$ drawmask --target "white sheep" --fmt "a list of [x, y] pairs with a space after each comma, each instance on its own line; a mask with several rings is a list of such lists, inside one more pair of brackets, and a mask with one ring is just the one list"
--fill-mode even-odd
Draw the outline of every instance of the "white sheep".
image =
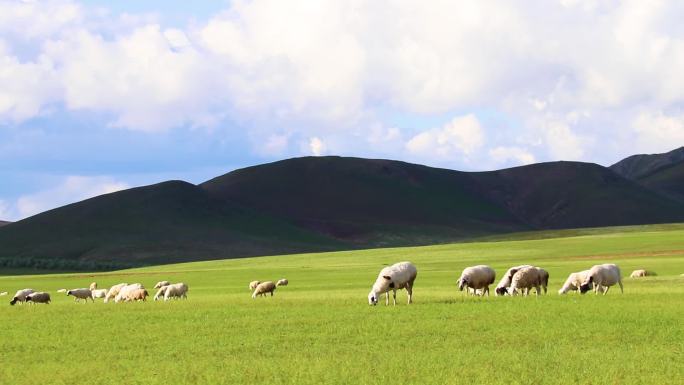
[[119, 292], [114, 299], [115, 303], [118, 303], [127, 299], [130, 292], [140, 289], [144, 289], [143, 285], [139, 283], [133, 283], [135, 284], [130, 284], [125, 286], [121, 288]]
[[154, 289], [158, 289], [164, 286], [170, 285], [170, 282], [168, 281], [160, 281], [155, 284]]
[[106, 289], [94, 289], [96, 290], [91, 290], [93, 299], [94, 298], [105, 298], [107, 294], [108, 290]]
[[6, 292], [0, 292], [0, 296], [4, 296], [8, 295], [8, 292], [4, 291]]
[[509, 268], [501, 279], [501, 280], [497, 285], [495, 289], [495, 294], [498, 296], [502, 296], [508, 294], [508, 288], [510, 287], [513, 276], [516, 272], [523, 268], [532, 267], [531, 265], [519, 265], [521, 266], [516, 266]]
[[255, 280], [256, 281], [251, 281], [248, 286], [250, 291], [251, 291], [255, 290], [257, 286], [261, 283], [261, 281]]
[[638, 269], [640, 270], [636, 270], [631, 273], [630, 278], [638, 278], [650, 276], [654, 276], [656, 275], [654, 272], [645, 270], [646, 269]]
[[67, 289], [61, 288], [63, 289], [59, 289], [58, 288], [57, 293], [66, 293]]
[[619, 267], [614, 264], [604, 264], [600, 265], [596, 265], [591, 268], [580, 288], [580, 292], [583, 294], [592, 289], [592, 287], [596, 295], [600, 291], [605, 295], [608, 291], [610, 287], [616, 284], [620, 285], [621, 293], [623, 293], [623, 285], [621, 281], [621, 275]]
[[33, 289], [21, 289], [16, 292], [14, 297], [13, 298], [10, 302], [11, 306], [17, 303], [18, 302], [21, 304], [25, 302], [28, 295], [35, 292]]
[[87, 299], [91, 299], [92, 303], [94, 301], [91, 290], [87, 288], [79, 288], [77, 289], [68, 290], [66, 293], [67, 296], [73, 296], [75, 302], [79, 302], [82, 298], [87, 304]]
[[125, 291], [125, 293], [123, 297], [123, 300], [127, 302], [134, 301], [141, 301], [145, 302], [149, 294], [148, 294], [147, 290], [146, 290], [142, 288], [137, 288], [139, 289], [134, 289]]
[[389, 291], [393, 291], [393, 304], [396, 305], [396, 290], [406, 289], [408, 296], [408, 304], [412, 304], [412, 292], [415, 280], [417, 276], [417, 268], [410, 262], [400, 262], [393, 265], [383, 268], [378, 275], [376, 280], [368, 296], [369, 305], [377, 305], [380, 296], [384, 293], [386, 294], [386, 305], [389, 305]]
[[89, 287], [90, 290], [92, 291], [97, 289], [97, 284], [96, 282], [92, 282]]
[[268, 293], [270, 293], [272, 297], [273, 296], [276, 289], [276, 286], [274, 282], [270, 281], [266, 281], [259, 284], [255, 289], [252, 295], [252, 298], [256, 298], [258, 296], [264, 296]]
[[560, 294], [564, 294], [570, 291], [577, 291], [579, 294], [581, 284], [584, 282], [590, 270], [583, 270], [585, 271], [571, 273], [568, 277], [561, 289], [557, 292]]
[[26, 296], [26, 302], [28, 302], [48, 304], [52, 301], [51, 300], [49, 293], [43, 292], [35, 292]]
[[482, 295], [486, 295], [489, 296], [489, 287], [495, 280], [495, 271], [490, 267], [486, 265], [479, 265], [477, 266], [467, 267], [462, 273], [457, 283], [460, 291], [462, 291], [466, 288], [472, 288], [475, 295], [478, 290], [482, 290]]
[[286, 286], [290, 283], [289, 282], [288, 280], [283, 278], [277, 281], [276, 286]]
[[524, 296], [528, 296], [531, 288], [536, 288], [536, 295], [539, 296], [541, 291], [542, 277], [540, 270], [535, 267], [527, 267], [517, 271], [514, 275], [512, 279], [511, 285], [508, 290], [509, 294], [513, 296], [517, 294], [517, 290], [520, 290]]
[[165, 286], [166, 290], [164, 292], [164, 301], [167, 301], [172, 298], [180, 298], [187, 299], [188, 286], [184, 283], [180, 282], [182, 283], [178, 283]]
[[159, 288], [154, 297], [154, 301], [156, 301], [164, 297], [164, 295], [168, 287], [168, 285], [164, 285]]
[[116, 298], [122, 288], [128, 285], [127, 283], [121, 283], [111, 287], [108, 291], [106, 296], [105, 297], [104, 302], [107, 303], [111, 300]]

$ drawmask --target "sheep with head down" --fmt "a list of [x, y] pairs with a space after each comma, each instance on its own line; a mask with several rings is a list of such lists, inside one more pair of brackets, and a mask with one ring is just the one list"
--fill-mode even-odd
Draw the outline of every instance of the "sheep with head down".
[[166, 301], [170, 299], [176, 298], [180, 298], [187, 299], [188, 286], [184, 283], [180, 283], [172, 284], [163, 286], [158, 290], [154, 297], [155, 302], [156, 301], [162, 298]]
[[130, 284], [122, 287], [119, 292], [114, 299], [115, 303], [120, 303], [118, 302], [125, 301], [128, 297], [129, 293], [139, 289], [144, 289], [143, 285], [139, 283], [133, 283], [135, 284]]
[[274, 282], [270, 281], [266, 281], [259, 284], [255, 289], [252, 295], [252, 298], [256, 298], [258, 296], [266, 296], [267, 293], [270, 293], [272, 297], [273, 296], [276, 289], [276, 286]]
[[496, 275], [494, 270], [490, 267], [486, 265], [479, 265], [475, 266], [465, 268], [457, 282], [459, 290], [462, 291], [466, 288], [474, 289], [473, 290], [476, 295], [477, 290], [481, 290], [483, 297], [485, 294], [489, 297], [489, 285], [494, 283]]
[[580, 287], [580, 292], [583, 294], [593, 289], [596, 295], [600, 291], [603, 295], [607, 294], [610, 287], [616, 284], [620, 285], [621, 293], [623, 293], [623, 285], [621, 281], [621, 273], [619, 267], [614, 264], [604, 264], [600, 265], [594, 265], [589, 271], [584, 281]]
[[650, 271], [643, 269], [637, 269], [639, 270], [635, 270], [630, 274], [630, 278], [639, 278], [651, 276], [656, 276], [656, 272]]
[[113, 285], [108, 291], [105, 297], [104, 302], [107, 303], [111, 300], [115, 299], [116, 297], [119, 293], [122, 288], [128, 285], [127, 283], [121, 283], [119, 284]]
[[515, 266], [508, 269], [500, 281], [497, 285], [495, 289], [495, 295], [502, 296], [508, 294], [508, 288], [510, 287], [513, 276], [516, 272], [523, 268], [532, 267], [531, 265], [522, 265], [518, 266]]
[[26, 302], [26, 297], [30, 294], [36, 292], [32, 289], [21, 289], [16, 292], [14, 298], [10, 301], [10, 305], [14, 305], [18, 302], [21, 304], [25, 302]]
[[163, 280], [165, 281], [161, 281], [157, 282], [153, 288], [156, 289], [158, 289], [164, 286], [166, 286], [171, 284], [170, 281]]
[[417, 275], [417, 268], [410, 262], [400, 262], [393, 265], [383, 268], [380, 272], [368, 296], [369, 305], [377, 305], [379, 298], [383, 293], [386, 294], [386, 305], [389, 305], [389, 292], [393, 291], [393, 302], [396, 306], [396, 290], [406, 289], [408, 296], [408, 304], [412, 303], [413, 286]]
[[29, 294], [26, 298], [26, 302], [39, 303], [46, 304], [50, 304], [51, 300], [49, 293], [43, 292], [36, 292]]
[[575, 272], [570, 274], [561, 288], [558, 293], [562, 295], [567, 293], [570, 291], [577, 291], [579, 294], [581, 284], [585, 281], [586, 277], [590, 270], [583, 270], [585, 271]]
[[517, 295], [517, 291], [520, 290], [524, 296], [528, 296], [531, 289], [536, 288], [536, 295], [539, 296], [541, 292], [542, 280], [543, 278], [539, 268], [533, 267], [527, 267], [522, 269], [521, 269], [515, 273], [512, 279], [511, 285], [508, 290], [509, 294], [513, 296]]
[[251, 291], [255, 290], [257, 286], [261, 283], [261, 281], [255, 280], [256, 281], [251, 281], [248, 286], [249, 290]]
[[290, 282], [286, 279], [284, 278], [277, 281], [276, 286], [287, 286], [289, 283]]

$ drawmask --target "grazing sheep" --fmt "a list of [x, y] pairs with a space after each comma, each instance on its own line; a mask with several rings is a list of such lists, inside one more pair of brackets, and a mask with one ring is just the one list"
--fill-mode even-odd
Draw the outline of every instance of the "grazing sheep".
[[412, 292], [415, 280], [417, 276], [417, 268], [410, 262], [400, 262], [393, 265], [383, 268], [380, 272], [368, 296], [369, 305], [377, 305], [380, 295], [386, 293], [386, 305], [389, 305], [389, 291], [393, 291], [393, 304], [396, 305], [396, 290], [406, 289], [408, 296], [408, 304], [412, 304]]
[[495, 280], [495, 272], [491, 267], [484, 265], [477, 265], [479, 266], [468, 267], [464, 269], [461, 276], [458, 281], [458, 287], [460, 291], [463, 291], [465, 287], [473, 289], [475, 294], [477, 290], [482, 290], [482, 295], [486, 295], [489, 296], [489, 287]]
[[155, 284], [154, 289], [158, 289], [163, 287], [164, 286], [170, 285], [170, 282], [168, 281], [160, 281]]
[[654, 272], [645, 270], [646, 269], [638, 269], [640, 270], [636, 270], [631, 273], [630, 278], [637, 278], [650, 276], [654, 276], [656, 275]]
[[76, 289], [68, 290], [66, 293], [67, 296], [73, 296], [75, 301], [75, 302], [79, 302], [82, 298], [87, 304], [87, 299], [91, 299], [92, 303], [94, 301], [91, 290], [87, 288], [78, 288], [80, 289]]
[[277, 281], [276, 286], [286, 286], [290, 283], [289, 282], [288, 280], [283, 278]]
[[156, 301], [164, 297], [164, 295], [168, 287], [168, 285], [166, 285], [160, 287], [154, 297], [154, 301]]
[[43, 292], [35, 292], [26, 296], [26, 302], [28, 302], [48, 304], [52, 301], [51, 300], [49, 293]]
[[135, 290], [141, 289], [145, 289], [143, 285], [139, 283], [133, 283], [135, 284], [130, 284], [125, 286], [121, 288], [119, 292], [114, 299], [115, 303], [118, 303], [128, 298], [129, 293]]
[[142, 301], [144, 302], [148, 296], [148, 291], [142, 288], [138, 288], [138, 289], [127, 290], [123, 299], [123, 300], [127, 302], [134, 301]]
[[13, 298], [10, 302], [11, 305], [13, 305], [17, 303], [17, 302], [22, 303], [26, 302], [26, 297], [30, 294], [36, 292], [32, 289], [21, 289], [16, 292], [14, 297]]
[[580, 292], [583, 294], [592, 289], [592, 287], [596, 295], [600, 290], [605, 295], [608, 291], [610, 287], [616, 284], [620, 285], [621, 293], [624, 293], [620, 270], [618, 266], [614, 264], [604, 264], [600, 265], [596, 265], [591, 268], [580, 288]]
[[97, 289], [97, 284], [96, 282], [92, 282], [89, 287], [90, 290], [92, 291]]
[[539, 272], [540, 278], [540, 285], [543, 290], [544, 290], [544, 294], [547, 294], [547, 290], [549, 278], [549, 273], [545, 270], [543, 268], [535, 267]]
[[128, 285], [127, 283], [121, 283], [111, 287], [107, 293], [107, 294], [104, 300], [105, 303], [108, 303], [110, 299], [115, 299], [116, 297], [119, 293], [122, 288]]
[[257, 280], [255, 281], [251, 281], [249, 284], [249, 290], [252, 291], [262, 282]]
[[172, 298], [180, 298], [187, 299], [188, 286], [184, 283], [178, 283], [165, 286], [166, 290], [164, 292], [164, 301], [167, 301]]
[[586, 277], [590, 270], [583, 270], [585, 271], [571, 273], [568, 277], [561, 289], [557, 292], [560, 294], [564, 294], [570, 291], [575, 291], [580, 292], [580, 287], [586, 278]]
[[108, 290], [106, 289], [94, 289], [96, 290], [91, 290], [93, 298], [105, 298], [107, 294]]
[[509, 294], [513, 296], [517, 294], [517, 290], [520, 290], [524, 296], [528, 296], [531, 288], [536, 288], [536, 295], [539, 296], [541, 291], [542, 275], [539, 269], [535, 267], [527, 267], [522, 269], [521, 269], [515, 273], [512, 279], [511, 285], [508, 290]]
[[502, 296], [508, 294], [508, 288], [510, 287], [512, 278], [515, 273], [521, 269], [528, 267], [533, 267], [530, 265], [522, 265], [513, 267], [507, 270], [501, 280], [497, 285], [495, 289], [495, 294], [498, 296]]
[[58, 288], [57, 293], [66, 293], [67, 289], [59, 289]]
[[[255, 289], [252, 295], [252, 298], [256, 298], [258, 296], [265, 296], [267, 292], [268, 293], [270, 293], [272, 297], [273, 296], [276, 289], [276, 286], [274, 282], [270, 281], [266, 281], [259, 284]], [[165, 301], [166, 299], [166, 293], [165, 295]]]
[[0, 292], [0, 296], [4, 296], [8, 295], [8, 292], [4, 291], [6, 292]]

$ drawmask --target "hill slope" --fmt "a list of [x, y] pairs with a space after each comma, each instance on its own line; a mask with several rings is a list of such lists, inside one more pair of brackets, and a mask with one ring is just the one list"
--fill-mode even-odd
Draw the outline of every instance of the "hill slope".
[[6, 221], [4, 221], [0, 220], [0, 227], [10, 224], [12, 222]]
[[46, 212], [0, 228], [0, 263], [13, 266], [55, 259], [130, 265], [227, 258], [286, 253], [442, 243], [480, 236], [535, 229], [550, 229], [672, 222], [684, 222], [684, 205], [598, 165], [573, 162], [545, 163], [491, 172], [467, 173], [394, 161], [333, 157], [309, 157], [293, 159], [237, 170], [196, 186], [185, 182], [173, 181], [108, 194]]
[[667, 153], [647, 155], [637, 155], [629, 157], [611, 166], [612, 170], [649, 188], [658, 191], [667, 196], [680, 202], [684, 203], [684, 147]]

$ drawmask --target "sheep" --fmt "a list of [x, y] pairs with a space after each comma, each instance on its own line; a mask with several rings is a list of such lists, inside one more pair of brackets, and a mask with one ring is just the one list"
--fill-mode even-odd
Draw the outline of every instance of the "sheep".
[[386, 306], [389, 305], [389, 291], [393, 291], [393, 303], [396, 307], [396, 290], [406, 289], [408, 296], [408, 304], [412, 304], [412, 292], [415, 280], [417, 276], [417, 268], [410, 262], [400, 262], [393, 265], [383, 268], [378, 275], [374, 284], [368, 295], [368, 301], [369, 305], [377, 305], [380, 295], [386, 293]]
[[637, 278], [650, 276], [654, 276], [656, 275], [654, 272], [645, 270], [646, 269], [638, 269], [640, 270], [636, 270], [631, 273], [630, 278]]
[[289, 282], [288, 280], [283, 278], [277, 281], [276, 286], [286, 286], [290, 283]]
[[171, 298], [182, 298], [187, 299], [188, 286], [184, 283], [180, 282], [182, 283], [178, 283], [166, 286], [166, 290], [164, 292], [164, 301], [168, 301]]
[[137, 288], [139, 289], [133, 289], [125, 291], [125, 292], [123, 300], [127, 302], [134, 301], [141, 301], [145, 302], [147, 297], [148, 297], [148, 291], [142, 288]]
[[549, 273], [545, 270], [544, 269], [539, 267], [534, 267], [538, 270], [540, 277], [540, 285], [543, 290], [544, 290], [544, 294], [547, 294], [547, 290], [549, 278]]
[[486, 295], [489, 296], [489, 286], [495, 281], [495, 272], [491, 267], [484, 265], [479, 265], [477, 266], [467, 267], [462, 273], [457, 283], [460, 291], [463, 291], [465, 287], [473, 289], [476, 295], [478, 289], [482, 290], [482, 295]]
[[122, 288], [128, 285], [127, 283], [121, 283], [116, 285], [115, 285], [110, 288], [105, 297], [104, 302], [108, 304], [109, 300], [114, 299], [119, 293]]
[[531, 288], [536, 288], [536, 295], [539, 296], [541, 291], [541, 287], [543, 278], [542, 274], [538, 268], [534, 267], [528, 267], [521, 269], [514, 274], [512, 280], [511, 285], [508, 290], [509, 294], [513, 296], [517, 294], [519, 288], [524, 296], [528, 296]]
[[586, 278], [586, 277], [590, 270], [583, 270], [585, 271], [571, 273], [568, 277], [561, 289], [557, 292], [562, 295], [570, 291], [575, 291], [580, 292], [580, 287]]
[[[267, 292], [268, 293], [270, 293], [272, 297], [273, 296], [276, 289], [276, 286], [274, 282], [270, 281], [266, 281], [259, 284], [255, 289], [252, 295], [252, 298], [256, 298], [258, 296], [265, 296]], [[165, 296], [166, 298], [166, 293]]]
[[91, 290], [87, 288], [78, 288], [80, 289], [76, 289], [68, 290], [66, 293], [67, 296], [73, 296], [75, 302], [79, 302], [82, 298], [87, 304], [87, 299], [91, 299], [92, 303], [94, 301]]
[[4, 296], [8, 295], [8, 292], [4, 291], [6, 292], [0, 292], [0, 296]]
[[105, 298], [107, 294], [108, 290], [106, 289], [94, 289], [96, 290], [91, 290], [93, 298]]
[[92, 291], [97, 289], [97, 284], [96, 282], [92, 282], [89, 287], [90, 290]]
[[166, 286], [161, 286], [157, 292], [154, 297], [154, 301], [156, 301], [164, 297], [164, 295], [168, 287], [168, 285], [164, 285]]
[[513, 267], [507, 270], [501, 280], [497, 285], [495, 289], [495, 295], [502, 296], [508, 294], [507, 288], [510, 287], [513, 275], [518, 271], [523, 268], [532, 267], [531, 265], [522, 265]]
[[248, 286], [250, 291], [253, 291], [261, 282], [262, 281], [254, 280], [256, 281], [251, 281]]
[[43, 292], [35, 292], [26, 296], [26, 302], [41, 303], [46, 304], [50, 304], [51, 300], [49, 293]]
[[58, 288], [57, 293], [66, 293], [67, 289], [61, 288], [63, 289], [59, 289]]
[[144, 289], [143, 285], [139, 283], [133, 283], [135, 284], [130, 284], [125, 286], [121, 288], [119, 292], [114, 299], [115, 303], [118, 303], [128, 298], [128, 293], [138, 289]]
[[592, 289], [592, 287], [596, 295], [600, 290], [604, 296], [607, 293], [610, 287], [616, 284], [620, 285], [621, 293], [624, 293], [620, 270], [618, 266], [614, 264], [603, 264], [601, 265], [594, 265], [590, 270], [580, 288], [580, 292], [583, 294]]
[[30, 294], [36, 292], [32, 289], [21, 289], [16, 292], [14, 298], [10, 301], [10, 305], [13, 305], [17, 303], [17, 302], [22, 303], [26, 302], [26, 297]]
[[170, 285], [170, 282], [168, 281], [160, 281], [155, 284], [154, 289], [158, 289], [163, 287], [164, 286]]

